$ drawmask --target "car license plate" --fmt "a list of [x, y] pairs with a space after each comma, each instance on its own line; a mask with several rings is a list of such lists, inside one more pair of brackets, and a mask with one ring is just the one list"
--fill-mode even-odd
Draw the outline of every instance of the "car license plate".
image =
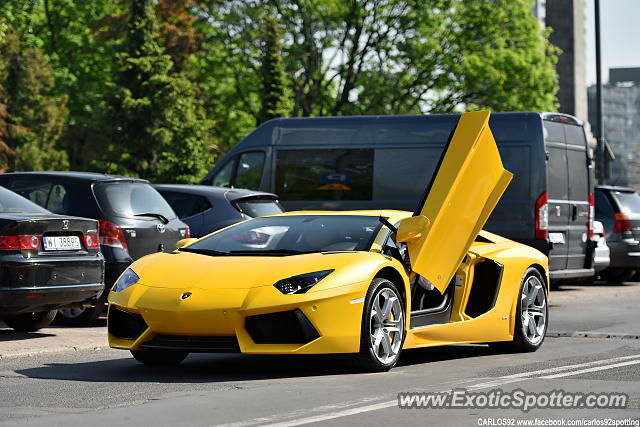
[[43, 239], [43, 245], [45, 250], [56, 250], [60, 251], [69, 250], [80, 250], [81, 248], [80, 240], [78, 236], [44, 236]]

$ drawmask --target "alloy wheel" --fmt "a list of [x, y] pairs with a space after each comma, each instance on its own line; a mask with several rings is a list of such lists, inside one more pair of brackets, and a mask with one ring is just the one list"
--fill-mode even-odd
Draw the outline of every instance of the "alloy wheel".
[[544, 338], [547, 320], [547, 308], [546, 293], [543, 285], [539, 278], [535, 276], [529, 276], [526, 280], [522, 287], [521, 302], [522, 329], [525, 337], [531, 344], [536, 345]]
[[386, 364], [393, 363], [398, 356], [401, 349], [404, 332], [404, 315], [399, 297], [392, 289], [387, 288], [383, 288], [373, 297], [370, 318], [370, 335], [371, 347], [375, 356], [381, 363]]

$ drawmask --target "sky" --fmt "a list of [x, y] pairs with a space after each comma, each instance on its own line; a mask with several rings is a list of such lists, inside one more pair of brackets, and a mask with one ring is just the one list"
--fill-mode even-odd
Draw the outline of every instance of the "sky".
[[[608, 82], [608, 68], [623, 67], [640, 67], [640, 0], [600, 0], [600, 16], [602, 68], [603, 76], [603, 83]], [[586, 9], [587, 79], [587, 85], [595, 84], [596, 79], [595, 52], [595, 37], [594, 0], [586, 0]]]

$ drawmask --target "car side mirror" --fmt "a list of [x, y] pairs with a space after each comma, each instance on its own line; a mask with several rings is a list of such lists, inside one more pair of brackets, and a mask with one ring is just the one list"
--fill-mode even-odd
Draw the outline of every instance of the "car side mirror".
[[175, 245], [177, 250], [178, 249], [187, 246], [197, 241], [199, 239], [195, 238], [186, 238], [184, 239], [178, 240]]
[[422, 235], [430, 225], [431, 221], [426, 217], [422, 215], [406, 218], [400, 221], [396, 238], [396, 242], [408, 242], [420, 238]]

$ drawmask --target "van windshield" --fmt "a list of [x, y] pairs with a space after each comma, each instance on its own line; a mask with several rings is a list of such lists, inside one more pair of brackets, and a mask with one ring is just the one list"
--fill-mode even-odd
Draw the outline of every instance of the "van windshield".
[[94, 190], [97, 200], [102, 210], [107, 214], [124, 217], [133, 217], [140, 218], [140, 214], [158, 214], [168, 219], [175, 219], [176, 215], [170, 206], [162, 196], [150, 185], [145, 182], [125, 182], [115, 181], [111, 182], [99, 183], [95, 185]]

